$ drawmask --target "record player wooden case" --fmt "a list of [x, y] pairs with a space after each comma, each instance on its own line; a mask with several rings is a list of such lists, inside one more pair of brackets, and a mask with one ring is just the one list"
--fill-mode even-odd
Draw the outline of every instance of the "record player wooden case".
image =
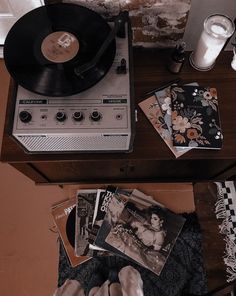
[[153, 182], [172, 181], [176, 182], [189, 181], [221, 180], [232, 179], [236, 174], [236, 118], [235, 114], [236, 106], [235, 94], [236, 90], [236, 72], [229, 67], [232, 57], [231, 51], [221, 53], [214, 68], [207, 72], [200, 72], [195, 70], [186, 62], [179, 77], [186, 83], [196, 81], [202, 85], [214, 86], [218, 89], [219, 105], [223, 134], [223, 147], [220, 151], [206, 150], [193, 150], [176, 159], [172, 153], [150, 124], [138, 105], [145, 93], [172, 80], [177, 77], [166, 70], [166, 63], [169, 52], [165, 50], [134, 49], [134, 83], [137, 114], [136, 132], [133, 150], [131, 153], [56, 153], [28, 154], [11, 138], [11, 127], [14, 110], [14, 104], [12, 90], [12, 84], [10, 87], [1, 154], [1, 161], [8, 163], [37, 183], [55, 183], [53, 184], [104, 182]]

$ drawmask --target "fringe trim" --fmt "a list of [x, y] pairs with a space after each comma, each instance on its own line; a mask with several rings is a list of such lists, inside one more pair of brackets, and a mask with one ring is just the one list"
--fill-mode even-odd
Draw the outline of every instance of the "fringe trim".
[[224, 253], [223, 260], [227, 267], [226, 269], [227, 275], [227, 282], [230, 282], [236, 279], [236, 245], [232, 239], [230, 237], [230, 233], [228, 227], [228, 223], [231, 219], [231, 217], [227, 217], [225, 204], [224, 203], [224, 196], [223, 196], [221, 183], [217, 182], [214, 183], [217, 185], [217, 199], [215, 204], [215, 208], [216, 218], [218, 219], [222, 219], [222, 221], [220, 225], [219, 224], [220, 233], [226, 236], [225, 237], [224, 239], [226, 243], [225, 251]]
[[215, 208], [216, 216], [217, 218], [224, 219], [226, 218], [226, 214], [224, 202], [221, 197], [219, 197], [215, 204]]

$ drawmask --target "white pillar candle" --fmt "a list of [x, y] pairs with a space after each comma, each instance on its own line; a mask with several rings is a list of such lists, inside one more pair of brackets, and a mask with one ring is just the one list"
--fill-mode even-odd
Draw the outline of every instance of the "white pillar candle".
[[201, 34], [195, 50], [190, 57], [190, 62], [193, 67], [199, 70], [207, 70], [211, 69], [214, 65], [216, 59], [225, 44], [226, 40], [233, 34], [235, 28], [233, 22], [227, 16], [216, 14], [208, 17], [204, 22], [204, 29]]

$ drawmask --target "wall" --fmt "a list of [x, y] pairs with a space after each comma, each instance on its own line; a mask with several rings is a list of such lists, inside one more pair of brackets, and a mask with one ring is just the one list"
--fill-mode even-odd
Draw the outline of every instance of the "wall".
[[[228, 16], [233, 20], [235, 19], [236, 15], [236, 4], [235, 0], [223, 0], [225, 1], [219, 0], [191, 0], [191, 6], [188, 19], [186, 28], [184, 36], [184, 40], [186, 41], [188, 50], [193, 50], [196, 46], [198, 39], [203, 28], [203, 23], [205, 18], [211, 14], [218, 13], [224, 14]], [[232, 46], [231, 42], [236, 40], [236, 32], [232, 37], [225, 50], [232, 50]]]
[[88, 0], [73, 0], [71, 1], [62, 1], [64, 2], [77, 3], [96, 11], [105, 17], [112, 15], [117, 15], [122, 10], [128, 10], [130, 15], [133, 31], [133, 43], [135, 46], [156, 47], [171, 47], [175, 45], [176, 41], [182, 38], [184, 33], [190, 6], [191, 0], [104, 0], [100, 1]]
[[[135, 46], [154, 47], [173, 47], [179, 39], [185, 39], [187, 46], [187, 50], [193, 50], [196, 46], [197, 41], [203, 27], [204, 19], [209, 15], [215, 13], [221, 13], [227, 15], [233, 20], [236, 16], [236, 7], [235, 0], [178, 0], [99, 0], [68, 0], [62, 2], [70, 2], [80, 4], [96, 11], [105, 17], [118, 14], [120, 10], [128, 10], [130, 15], [133, 29], [133, 43]], [[229, 42], [225, 50], [232, 50], [231, 42]], [[236, 32], [230, 40], [235, 42]]]
[[[87, 7], [96, 11], [105, 17], [118, 14], [120, 10], [128, 10], [132, 21], [134, 39], [133, 44], [137, 46], [154, 47], [171, 47], [175, 45], [178, 40], [183, 38], [187, 44], [187, 50], [192, 50], [196, 47], [196, 43], [201, 32], [204, 20], [209, 14], [218, 12], [225, 14], [234, 19], [236, 15], [236, 7], [235, 0], [177, 0], [64, 0], [44, 0], [45, 3], [66, 2], [76, 3]], [[227, 49], [232, 50], [232, 46], [230, 42], [226, 48]], [[236, 41], [235, 34], [231, 40]]]

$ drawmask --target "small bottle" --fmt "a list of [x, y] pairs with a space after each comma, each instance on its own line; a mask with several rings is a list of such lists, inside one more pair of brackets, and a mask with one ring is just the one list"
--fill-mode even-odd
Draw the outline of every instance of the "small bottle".
[[168, 70], [172, 73], [176, 74], [180, 72], [185, 60], [185, 53], [186, 43], [182, 41], [178, 44], [177, 44], [170, 57], [170, 59], [168, 65]]

